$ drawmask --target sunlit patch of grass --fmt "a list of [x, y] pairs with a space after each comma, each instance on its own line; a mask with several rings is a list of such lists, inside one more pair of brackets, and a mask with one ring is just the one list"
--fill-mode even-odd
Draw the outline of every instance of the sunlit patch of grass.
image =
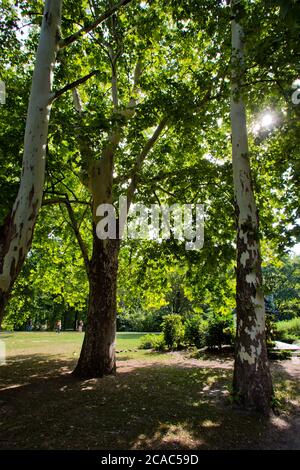
[[[77, 332], [62, 332], [58, 334], [54, 332], [16, 332], [8, 334], [6, 333], [0, 335], [0, 339], [4, 341], [6, 346], [6, 352], [8, 357], [18, 354], [26, 355], [39, 353], [43, 354], [56, 355], [67, 358], [72, 357], [77, 358], [79, 356], [84, 334]], [[121, 332], [117, 334], [116, 349], [124, 352], [120, 353], [120, 358], [128, 352], [131, 356], [139, 345], [141, 337], [147, 333], [125, 333]]]
[[273, 407], [278, 410], [290, 412], [295, 408], [293, 407], [300, 405], [300, 385], [297, 381], [289, 379], [284, 379], [278, 375], [274, 381], [274, 390]]
[[158, 448], [162, 449], [166, 448], [187, 449], [195, 449], [201, 447], [205, 442], [202, 438], [198, 437], [197, 440], [190, 431], [186, 428], [184, 424], [173, 425], [165, 424], [161, 424], [153, 436], [150, 437], [144, 434], [140, 434], [137, 438], [136, 442], [133, 444], [132, 449], [136, 450], [141, 449], [147, 449]]
[[300, 318], [297, 317], [292, 319], [278, 322], [276, 324], [276, 336], [278, 340], [290, 342], [299, 341], [300, 339]]
[[216, 428], [220, 426], [220, 423], [219, 422], [215, 422], [209, 419], [205, 419], [201, 425], [203, 427], [212, 428]]

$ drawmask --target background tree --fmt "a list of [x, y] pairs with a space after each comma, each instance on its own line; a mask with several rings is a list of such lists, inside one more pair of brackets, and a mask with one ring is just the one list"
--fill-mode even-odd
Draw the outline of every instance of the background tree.
[[[11, 210], [1, 226], [0, 237], [0, 324], [4, 315], [4, 310], [9, 298], [14, 283], [19, 274], [28, 252], [31, 246], [34, 228], [42, 202], [45, 172], [46, 148], [51, 107], [55, 99], [78, 83], [81, 83], [90, 78], [90, 74], [59, 90], [52, 92], [52, 84], [56, 59], [58, 51], [73, 43], [86, 34], [91, 31], [108, 18], [120, 7], [127, 4], [130, 0], [122, 0], [116, 5], [110, 6], [102, 15], [98, 16], [90, 23], [64, 39], [61, 36], [61, 22], [62, 0], [45, 0], [44, 11], [31, 86], [24, 136], [24, 145], [22, 167], [22, 173], [18, 193]], [[17, 28], [16, 9], [11, 7], [11, 2], [5, 2], [4, 7], [10, 11], [11, 15], [8, 19], [8, 25]], [[3, 28], [5, 35], [8, 29], [5, 23]], [[15, 31], [10, 35], [15, 37]]]

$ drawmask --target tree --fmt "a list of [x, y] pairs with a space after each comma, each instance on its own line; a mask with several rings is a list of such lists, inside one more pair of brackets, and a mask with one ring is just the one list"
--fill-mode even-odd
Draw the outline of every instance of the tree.
[[46, 146], [51, 106], [50, 98], [52, 85], [53, 70], [59, 45], [62, 1], [47, 0], [45, 5], [35, 68], [33, 76], [28, 108], [24, 142], [23, 167], [19, 190], [11, 212], [6, 219], [1, 229], [0, 236], [0, 322], [3, 317], [5, 308], [14, 282], [18, 275], [30, 248], [35, 223], [42, 200], [45, 166]]
[[[100, 219], [96, 209], [102, 204], [112, 204], [116, 202], [116, 195], [123, 194], [127, 196], [127, 213], [136, 194], [144, 165], [148, 158], [155, 153], [163, 134], [178, 122], [178, 127], [191, 119], [197, 109], [204, 110], [211, 97], [212, 83], [207, 84], [190, 76], [184, 83], [183, 73], [193, 61], [185, 47], [180, 57], [178, 50], [173, 51], [174, 40], [179, 37], [179, 32], [171, 33], [171, 19], [169, 14], [158, 9], [153, 4], [145, 12], [143, 7], [138, 9], [142, 19], [137, 21], [137, 25], [130, 24], [131, 30], [126, 38], [122, 26], [127, 24], [123, 18], [113, 17], [107, 30], [93, 40], [107, 50], [111, 71], [111, 101], [108, 105], [109, 114], [103, 134], [108, 136], [98, 145], [91, 145], [92, 139], [83, 132], [79, 140], [82, 163], [81, 168], [82, 182], [91, 193], [92, 202], [93, 251], [90, 258], [79, 236], [78, 241], [81, 247], [89, 279], [90, 291], [87, 328], [81, 354], [74, 374], [81, 377], [99, 377], [113, 373], [115, 369], [116, 297], [116, 290], [120, 241], [118, 232], [115, 239], [100, 240], [95, 229]], [[136, 42], [136, 49], [131, 49], [131, 55], [136, 61], [135, 67], [124, 51], [128, 43], [133, 45], [132, 35]], [[131, 87], [126, 83], [125, 66], [133, 68]], [[76, 104], [83, 128], [85, 115], [77, 95]], [[142, 39], [139, 31], [135, 38], [132, 32], [134, 26], [143, 27]], [[164, 159], [164, 151], [159, 151], [159, 158]], [[159, 41], [161, 47], [157, 48], [157, 38], [163, 38]], [[199, 63], [205, 68], [202, 55]], [[140, 87], [145, 95], [141, 101]], [[172, 78], [174, 72], [179, 79]], [[119, 175], [114, 178], [115, 171]], [[203, 75], [208, 80], [205, 71]], [[198, 97], [194, 91], [198, 90]]]
[[274, 305], [276, 312], [275, 320], [288, 320], [300, 315], [300, 296], [299, 292], [300, 288], [300, 261], [299, 256], [284, 256], [279, 259], [271, 261], [263, 268], [263, 272], [265, 288], [265, 292], [270, 302]]
[[5, 309], [14, 283], [20, 272], [31, 246], [34, 229], [40, 207], [42, 203], [45, 171], [47, 137], [52, 103], [62, 94], [78, 84], [90, 78], [91, 74], [53, 93], [52, 86], [54, 68], [58, 51], [68, 46], [91, 31], [108, 18], [120, 7], [127, 4], [131, 0], [122, 0], [116, 5], [110, 7], [93, 21], [66, 38], [62, 39], [60, 26], [61, 22], [62, 0], [45, 0], [44, 11], [32, 82], [28, 107], [24, 140], [24, 147], [22, 171], [18, 193], [12, 209], [0, 229], [0, 325], [3, 318]]
[[[86, 332], [79, 360], [73, 374], [82, 377], [100, 377], [114, 373], [116, 367], [115, 348], [116, 326], [116, 298], [118, 263], [118, 259], [120, 247], [120, 238], [118, 232], [115, 239], [108, 238], [104, 240], [99, 239], [96, 230], [99, 219], [96, 209], [103, 204], [114, 204], [114, 177], [116, 154], [120, 143], [124, 138], [124, 133], [135, 114], [139, 95], [139, 84], [143, 68], [142, 59], [137, 59], [133, 75], [133, 85], [126, 105], [120, 103], [119, 93], [118, 62], [123, 46], [120, 41], [117, 18], [113, 16], [108, 32], [108, 39], [102, 42], [107, 49], [111, 67], [111, 101], [112, 107], [111, 124], [107, 138], [103, 143], [100, 155], [93, 151], [84, 136], [78, 140], [86, 174], [83, 180], [92, 197], [92, 226], [93, 246], [90, 260], [86, 248], [79, 238], [81, 234], [77, 233], [77, 238], [82, 250], [89, 281], [89, 302]], [[130, 176], [131, 180], [127, 190], [128, 205], [126, 209], [128, 212], [136, 187], [139, 170], [147, 156], [166, 127], [167, 120], [162, 116], [153, 134], [144, 144], [141, 150], [136, 156]], [[80, 108], [78, 114], [83, 114]]]
[[240, 1], [232, 0], [232, 68], [231, 122], [232, 128], [232, 162], [237, 225], [237, 268], [236, 273], [237, 279], [236, 294], [237, 330], [233, 385], [234, 392], [244, 406], [248, 408], [254, 408], [265, 413], [269, 412], [273, 390], [267, 355], [265, 332], [265, 310], [262, 280], [258, 214], [254, 195], [250, 165], [245, 107], [241, 88], [244, 66], [244, 32], [240, 22], [244, 10]]
[[66, 221], [66, 217], [59, 205], [47, 205], [42, 208], [35, 230], [34, 240], [29, 255], [15, 284], [10, 301], [7, 306], [3, 327], [7, 324], [23, 329], [30, 318], [35, 329], [41, 325], [52, 329], [56, 319], [62, 319], [63, 327], [72, 328], [77, 320], [86, 320], [86, 312], [88, 293], [88, 289], [82, 256], [73, 238], [73, 230]]

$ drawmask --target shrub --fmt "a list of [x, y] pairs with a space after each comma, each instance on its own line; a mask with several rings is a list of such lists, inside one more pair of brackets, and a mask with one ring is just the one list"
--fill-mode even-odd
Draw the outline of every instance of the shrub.
[[205, 344], [208, 348], [212, 348], [217, 347], [221, 348], [222, 345], [232, 345], [234, 342], [234, 336], [235, 336], [233, 319], [232, 315], [210, 314], [207, 323], [207, 330], [205, 336]]
[[13, 331], [14, 329], [14, 324], [11, 322], [4, 320], [0, 329], [1, 332], [1, 330], [4, 331]]
[[277, 350], [269, 350], [268, 353], [268, 358], [272, 360], [286, 360], [291, 358], [292, 356], [291, 351], [285, 350], [275, 351]]
[[162, 324], [162, 328], [164, 339], [166, 346], [170, 349], [177, 349], [182, 346], [184, 339], [184, 327], [181, 316], [176, 314], [169, 314], [164, 316], [164, 320]]
[[290, 343], [291, 343], [297, 340], [300, 340], [300, 318], [298, 317], [299, 318], [294, 318], [290, 320], [282, 321], [276, 323], [276, 339]]
[[141, 349], [151, 349], [160, 350], [158, 351], [164, 350], [166, 345], [165, 346], [164, 338], [163, 334], [147, 334], [149, 335], [144, 335], [141, 339], [139, 347]]
[[192, 346], [196, 346], [197, 348], [201, 348], [205, 346], [205, 340], [207, 328], [207, 324], [200, 315], [195, 315], [188, 319], [187, 319], [184, 325], [185, 329], [185, 334], [184, 338], [187, 345]]
[[126, 331], [149, 332], [156, 332], [160, 330], [161, 323], [163, 319], [162, 316], [162, 312], [154, 310], [145, 311], [140, 308], [132, 309], [125, 312], [118, 313], [117, 318], [117, 331]]

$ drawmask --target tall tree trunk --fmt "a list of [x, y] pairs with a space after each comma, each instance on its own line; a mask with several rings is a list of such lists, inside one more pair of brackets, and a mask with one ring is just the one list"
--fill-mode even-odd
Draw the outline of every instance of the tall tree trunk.
[[92, 258], [90, 262], [89, 277], [89, 302], [86, 332], [79, 360], [73, 374], [78, 377], [83, 378], [89, 378], [102, 377], [106, 375], [114, 374], [116, 369], [115, 345], [116, 329], [116, 295], [119, 247], [120, 240], [102, 240], [98, 239], [94, 225], [93, 236], [93, 249]]
[[102, 240], [98, 238], [96, 228], [98, 220], [97, 209], [100, 204], [112, 204], [112, 190], [114, 155], [114, 150], [119, 140], [119, 135], [113, 133], [109, 144], [104, 148], [102, 160], [91, 162], [88, 171], [89, 184], [93, 197], [93, 208], [92, 212], [93, 222], [93, 253], [88, 265], [89, 293], [89, 302], [85, 336], [78, 363], [73, 373], [76, 377], [85, 378], [101, 377], [115, 373], [116, 369], [115, 344], [116, 334], [116, 313], [117, 305], [116, 301], [118, 262], [120, 239], [110, 239]]
[[32, 83], [25, 130], [22, 172], [18, 194], [11, 212], [0, 229], [0, 326], [4, 315], [4, 310], [14, 283], [24, 263], [27, 254], [30, 249], [35, 225], [42, 200], [45, 170], [46, 147], [51, 106], [51, 98], [52, 78], [60, 37], [60, 27], [62, 0], [46, 0]]
[[[112, 52], [111, 57], [113, 63], [112, 72], [112, 100], [114, 107], [114, 116], [117, 112], [125, 118], [120, 122], [115, 123], [112, 128], [107, 141], [102, 150], [101, 160], [97, 160], [93, 150], [84, 136], [80, 136], [79, 143], [81, 154], [86, 159], [84, 183], [92, 194], [93, 204], [93, 251], [91, 260], [88, 259], [87, 251], [77, 233], [77, 238], [83, 254], [89, 280], [89, 302], [87, 323], [85, 336], [79, 360], [73, 374], [82, 378], [100, 377], [115, 373], [116, 367], [115, 348], [116, 326], [116, 297], [118, 266], [118, 258], [120, 246], [119, 230], [116, 225], [116, 239], [110, 238], [102, 240], [97, 237], [96, 226], [102, 216], [97, 216], [97, 210], [100, 205], [105, 204], [113, 205], [113, 177], [115, 153], [122, 138], [123, 128], [128, 120], [133, 117], [137, 103], [136, 98], [131, 98], [126, 109], [118, 110], [118, 98], [116, 64], [115, 59]], [[127, 193], [128, 203], [127, 212], [135, 191], [138, 178], [138, 172], [142, 166], [143, 162], [166, 126], [167, 121], [164, 117], [153, 134], [143, 147], [141, 153], [137, 155]], [[136, 92], [142, 69], [141, 63], [137, 63], [134, 75], [133, 96]], [[82, 112], [78, 92], [74, 92], [74, 101], [81, 116]]]
[[245, 105], [240, 93], [241, 78], [243, 74], [243, 61], [244, 57], [243, 44], [243, 30], [238, 21], [240, 2], [232, 0], [232, 60], [233, 64], [232, 83], [231, 110], [232, 140], [232, 156], [235, 202], [237, 214], [237, 279], [236, 296], [237, 328], [235, 362], [234, 368], [233, 389], [240, 402], [245, 408], [254, 409], [264, 413], [269, 413], [273, 390], [267, 355], [265, 332], [265, 309], [262, 282], [260, 247], [258, 228], [258, 217], [252, 184], [249, 155]]

